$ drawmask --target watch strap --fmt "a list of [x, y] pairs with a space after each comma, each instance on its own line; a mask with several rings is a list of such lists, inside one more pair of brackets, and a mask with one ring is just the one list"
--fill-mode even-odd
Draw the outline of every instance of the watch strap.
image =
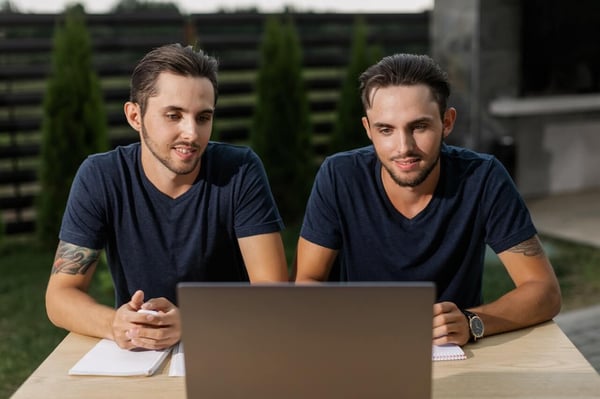
[[476, 317], [478, 317], [476, 314], [465, 309], [461, 309], [462, 313], [465, 315], [469, 329], [469, 342], [474, 342], [478, 339], [477, 338], [473, 331], [472, 326], [471, 320]]

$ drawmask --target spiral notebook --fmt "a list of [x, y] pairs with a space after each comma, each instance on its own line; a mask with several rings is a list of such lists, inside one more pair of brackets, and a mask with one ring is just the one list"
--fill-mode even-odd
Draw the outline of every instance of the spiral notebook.
[[443, 345], [434, 345], [432, 349], [432, 360], [435, 361], [460, 360], [466, 359], [466, 355], [460, 346], [453, 344], [447, 344]]

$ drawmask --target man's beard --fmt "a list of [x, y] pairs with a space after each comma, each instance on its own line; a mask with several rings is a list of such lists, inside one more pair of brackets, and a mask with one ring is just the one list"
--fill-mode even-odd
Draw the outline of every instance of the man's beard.
[[[443, 138], [441, 139], [437, 156], [433, 163], [425, 169], [419, 172], [417, 176], [411, 179], [402, 179], [401, 177], [394, 174], [392, 169], [382, 162], [382, 164], [386, 170], [389, 175], [396, 184], [401, 187], [407, 187], [414, 188], [420, 185], [428, 178], [439, 162], [443, 140]], [[408, 154], [409, 156], [412, 154]]]
[[[192, 163], [186, 164], [181, 167], [176, 167], [175, 162], [169, 157], [161, 157], [158, 152], [156, 148], [157, 146], [147, 133], [144, 125], [142, 122], [141, 130], [145, 145], [155, 158], [160, 162], [170, 171], [178, 175], [186, 175], [191, 173], [195, 171], [201, 159], [201, 158], [195, 159]], [[183, 144], [188, 145], [196, 149], [198, 149], [197, 145], [190, 143], [176, 143], [175, 145], [179, 144]]]

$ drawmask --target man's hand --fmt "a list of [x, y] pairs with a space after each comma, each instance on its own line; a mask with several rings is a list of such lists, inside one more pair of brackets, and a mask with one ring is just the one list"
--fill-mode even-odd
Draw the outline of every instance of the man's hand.
[[[122, 348], [127, 349], [142, 348], [156, 350], [167, 348], [178, 342], [181, 336], [180, 315], [177, 307], [165, 298], [154, 298], [144, 303], [144, 293], [138, 289], [132, 297], [130, 302], [121, 306], [116, 312], [113, 322], [113, 333], [115, 342]], [[154, 310], [157, 314], [138, 313], [139, 309]]]
[[453, 302], [440, 302], [433, 305], [433, 344], [438, 345], [449, 343], [457, 344], [462, 346], [468, 342], [470, 337], [470, 332], [467, 320], [465, 316], [459, 308]]

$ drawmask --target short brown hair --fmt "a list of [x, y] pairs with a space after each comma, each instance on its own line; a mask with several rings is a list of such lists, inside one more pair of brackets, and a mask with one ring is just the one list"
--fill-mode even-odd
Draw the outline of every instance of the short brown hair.
[[434, 98], [439, 107], [440, 112], [442, 119], [446, 110], [448, 98], [450, 94], [450, 86], [447, 75], [433, 59], [426, 55], [404, 54], [400, 53], [385, 57], [376, 64], [371, 66], [359, 76], [361, 99], [365, 111], [371, 107], [371, 94], [374, 89], [391, 86], [402, 85], [412, 85], [423, 84], [429, 87]]
[[218, 67], [218, 63], [216, 59], [206, 54], [201, 49], [195, 49], [191, 46], [184, 47], [178, 43], [165, 45], [154, 49], [147, 53], [138, 63], [135, 67], [130, 80], [130, 101], [134, 102], [140, 105], [142, 115], [144, 115], [148, 98], [156, 94], [156, 83], [159, 76], [162, 72], [168, 72], [183, 76], [202, 77], [209, 79], [212, 84], [214, 91], [215, 106], [216, 105], [218, 93], [218, 84], [217, 79]]

